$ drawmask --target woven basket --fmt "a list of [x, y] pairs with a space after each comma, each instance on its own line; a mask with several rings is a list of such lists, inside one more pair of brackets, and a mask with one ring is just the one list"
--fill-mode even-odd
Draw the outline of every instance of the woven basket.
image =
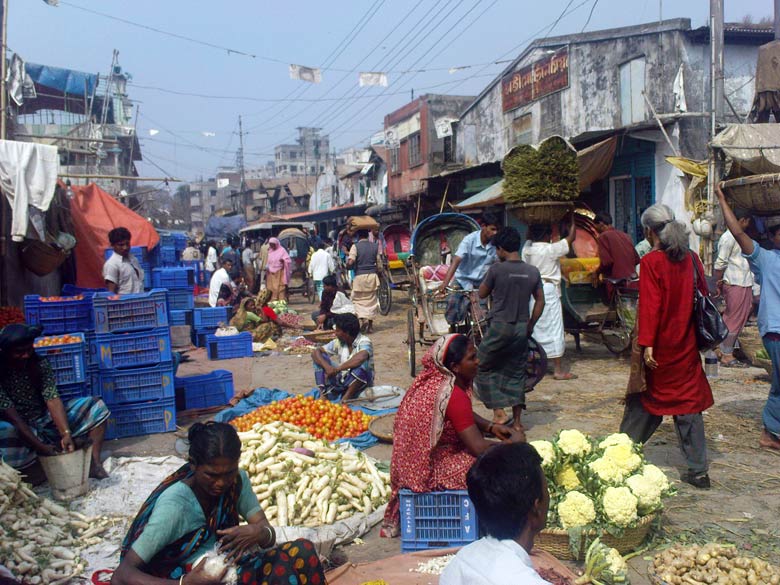
[[761, 367], [765, 369], [770, 376], [772, 376], [773, 368], [771, 360], [755, 357], [755, 353], [751, 359], [753, 365], [757, 367]]
[[44, 276], [56, 270], [67, 259], [68, 254], [57, 248], [47, 243], [32, 239], [26, 239], [21, 250], [21, 256], [22, 262], [27, 269], [38, 276]]
[[[580, 541], [576, 556], [572, 553], [568, 531], [558, 528], [549, 528], [541, 531], [534, 540], [534, 546], [550, 553], [560, 560], [582, 560], [592, 539], [596, 536], [595, 532], [588, 533], [587, 538], [583, 537]], [[605, 532], [599, 536], [602, 542], [608, 546], [616, 549], [623, 555], [637, 549], [645, 539], [658, 513], [654, 513], [640, 519], [639, 523], [634, 527], [626, 529], [621, 537], [615, 537]]]
[[515, 216], [520, 221], [529, 225], [540, 224], [553, 224], [561, 221], [568, 212], [574, 209], [574, 204], [571, 202], [563, 202], [556, 201], [552, 202], [532, 202], [512, 204], [507, 206], [507, 210]]
[[738, 338], [740, 349], [753, 366], [764, 368], [771, 376], [772, 372], [772, 364], [770, 360], [761, 358], [755, 356], [764, 346], [757, 327], [747, 327], [743, 329]]
[[379, 416], [372, 419], [368, 427], [369, 432], [376, 437], [382, 442], [389, 443], [393, 443], [393, 427], [396, 415], [395, 413], [391, 413]]
[[761, 174], [729, 180], [723, 183], [724, 192], [733, 206], [742, 208], [759, 215], [772, 215], [780, 213], [780, 174]]

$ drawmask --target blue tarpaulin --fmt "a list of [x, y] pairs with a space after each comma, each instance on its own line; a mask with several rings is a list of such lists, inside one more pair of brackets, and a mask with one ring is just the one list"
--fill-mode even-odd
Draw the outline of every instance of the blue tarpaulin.
[[246, 218], [242, 215], [222, 217], [211, 216], [208, 220], [205, 230], [206, 237], [214, 238], [217, 237], [221, 238], [231, 234], [238, 234], [241, 229], [247, 225]]
[[86, 93], [88, 96], [92, 94], [97, 83], [97, 75], [61, 68], [29, 63], [25, 63], [25, 70], [35, 84], [45, 87], [53, 89], [61, 93], [75, 95], [83, 97]]
[[[243, 399], [235, 406], [222, 411], [215, 415], [214, 419], [219, 422], [226, 422], [273, 402], [280, 401], [295, 395], [279, 389], [258, 388], [249, 396]], [[348, 442], [358, 449], [364, 450], [376, 444], [379, 440], [373, 435], [367, 431], [355, 437], [341, 439], [336, 442]], [[375, 416], [396, 412], [398, 408], [392, 408], [381, 410], [372, 410], [358, 406], [349, 406], [354, 410], [358, 410], [370, 415]], [[319, 398], [319, 389], [314, 389], [304, 395]]]

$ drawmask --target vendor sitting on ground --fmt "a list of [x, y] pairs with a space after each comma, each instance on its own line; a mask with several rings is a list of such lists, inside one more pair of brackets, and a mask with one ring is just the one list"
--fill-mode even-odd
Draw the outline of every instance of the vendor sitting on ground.
[[324, 346], [316, 348], [312, 354], [314, 365], [315, 380], [322, 395], [332, 398], [343, 396], [343, 400], [349, 400], [356, 397], [367, 387], [373, 385], [374, 373], [373, 348], [371, 340], [360, 332], [360, 323], [356, 315], [348, 313], [334, 316], [336, 338]]
[[462, 548], [444, 570], [439, 581], [441, 585], [513, 585], [519, 583], [530, 585], [544, 585], [548, 583], [535, 570], [529, 556], [536, 536], [545, 526], [549, 503], [549, 495], [546, 480], [541, 467], [541, 456], [528, 444], [510, 444], [498, 446], [482, 454], [467, 474], [468, 491], [479, 519], [480, 527], [486, 536]]
[[[302, 539], [276, 546], [276, 535], [261, 508], [246, 472], [238, 467], [241, 451], [241, 442], [235, 429], [227, 423], [208, 422], [194, 424], [189, 431], [189, 462], [164, 480], [151, 494], [141, 507], [122, 544], [119, 566], [113, 574], [111, 585], [220, 584], [226, 573], [211, 578], [205, 572], [203, 562], [195, 563], [204, 554], [219, 545], [237, 570], [237, 583], [253, 585], [325, 584], [325, 576], [312, 542]], [[239, 525], [239, 519], [245, 520], [247, 524]]]
[[53, 370], [47, 359], [38, 356], [33, 348], [34, 339], [42, 334], [41, 327], [22, 324], [10, 324], [0, 331], [0, 450], [0, 459], [23, 472], [33, 484], [42, 481], [41, 469], [35, 467], [38, 455], [51, 456], [60, 451], [72, 452], [75, 448], [74, 440], [89, 439], [93, 445], [90, 477], [101, 479], [109, 477], [99, 461], [105, 430], [105, 423], [111, 414], [101, 399], [89, 397], [63, 401], [58, 392]]
[[255, 298], [249, 297], [242, 300], [239, 308], [229, 324], [234, 327], [240, 332], [251, 331], [254, 342], [262, 343], [272, 338], [278, 338], [282, 333], [282, 328], [290, 326], [278, 320], [277, 314], [268, 305], [272, 295], [270, 290], [264, 289]]
[[355, 310], [354, 306], [348, 297], [338, 289], [336, 276], [330, 275], [323, 278], [323, 290], [319, 310], [312, 312], [312, 319], [316, 324], [318, 330], [327, 330], [332, 329], [335, 315], [349, 313], [355, 314]]
[[142, 293], [144, 289], [144, 281], [145, 273], [138, 260], [131, 252], [131, 233], [127, 228], [118, 227], [111, 230], [108, 234], [109, 242], [113, 250], [112, 254], [104, 264], [103, 269], [103, 275], [106, 287], [110, 292], [120, 294]]
[[409, 489], [415, 492], [465, 489], [467, 473], [477, 456], [499, 443], [485, 438], [483, 434], [491, 434], [507, 442], [525, 442], [524, 433], [502, 424], [495, 424], [473, 412], [471, 400], [472, 385], [479, 363], [474, 345], [464, 334], [451, 334], [440, 338], [425, 355], [422, 362], [423, 370], [416, 378], [403, 398], [396, 416], [393, 432], [393, 449], [391, 461], [391, 480], [392, 494], [386, 510], [380, 537], [397, 537], [400, 530], [400, 511], [398, 494], [400, 489]]

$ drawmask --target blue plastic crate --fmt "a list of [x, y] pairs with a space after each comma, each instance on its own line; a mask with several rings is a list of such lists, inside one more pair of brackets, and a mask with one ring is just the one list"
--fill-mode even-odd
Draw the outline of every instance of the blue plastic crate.
[[466, 490], [459, 490], [423, 493], [416, 493], [403, 489], [399, 491], [401, 522], [401, 552], [462, 546], [478, 539], [478, 517]]
[[95, 364], [102, 370], [133, 368], [154, 365], [172, 361], [170, 329], [166, 327], [147, 331], [101, 334], [97, 334], [90, 344], [90, 363]]
[[191, 267], [194, 271], [194, 284], [202, 288], [207, 287], [209, 283], [208, 283], [206, 278], [205, 263], [203, 260], [195, 260], [189, 261], [181, 260], [180, 265], [184, 267]]
[[193, 310], [170, 310], [169, 313], [169, 324], [172, 326], [192, 326], [193, 322]]
[[24, 300], [25, 319], [28, 324], [41, 324], [46, 335], [54, 335], [88, 330], [93, 328], [93, 300], [91, 295], [81, 295], [83, 298], [73, 297], [63, 297], [55, 301], [45, 301], [39, 295], [25, 295]]
[[208, 337], [212, 335], [216, 332], [216, 327], [212, 327], [214, 328], [193, 329], [192, 334], [192, 338], [193, 344], [197, 347], [206, 347]]
[[146, 262], [142, 262], [140, 265], [144, 272], [144, 289], [149, 290], [153, 288], [152, 281], [152, 267], [150, 263]]
[[88, 296], [86, 295], [92, 296], [99, 292], [107, 292], [107, 288], [89, 288], [79, 287], [75, 285], [70, 284], [66, 284], [62, 286], [62, 292], [63, 296], [76, 296], [81, 295]]
[[216, 360], [237, 358], [252, 357], [253, 353], [252, 343], [253, 341], [251, 332], [244, 332], [237, 335], [225, 336], [208, 335], [206, 341], [208, 360]]
[[60, 399], [64, 402], [75, 399], [92, 396], [90, 386], [84, 382], [79, 383], [67, 384], [58, 384], [57, 389]]
[[193, 326], [197, 329], [217, 328], [221, 325], [227, 325], [230, 319], [230, 307], [215, 307], [211, 308], [198, 308], [193, 311]]
[[139, 402], [164, 398], [171, 398], [175, 397], [173, 369], [171, 362], [150, 367], [122, 370], [100, 371], [99, 393], [107, 404], [112, 405]]
[[111, 408], [111, 415], [107, 422], [106, 431], [106, 439], [111, 439], [174, 431], [176, 427], [175, 398], [167, 398], [154, 401], [135, 404], [116, 405]]
[[177, 264], [180, 258], [180, 253], [172, 246], [162, 245], [158, 247], [157, 257], [157, 266], [173, 266]]
[[155, 288], [178, 289], [192, 288], [195, 284], [195, 270], [191, 267], [160, 267], [152, 269], [152, 283]]
[[[143, 246], [131, 246], [131, 254], [136, 257], [139, 263], [149, 262], [149, 253], [147, 247]], [[104, 250], [104, 259], [107, 260], [111, 257], [114, 252], [113, 248], [109, 247]]]
[[194, 310], [194, 292], [193, 288], [184, 288], [182, 289], [169, 289], [167, 292], [167, 299], [169, 310]]
[[168, 309], [165, 290], [155, 289], [145, 293], [118, 295], [110, 293], [97, 293], [92, 300], [94, 316], [94, 328], [97, 333], [110, 333], [142, 330], [168, 326]]
[[84, 383], [86, 379], [86, 346], [84, 333], [70, 333], [71, 337], [78, 338], [79, 342], [69, 343], [57, 343], [53, 345], [39, 346], [40, 343], [57, 341], [57, 337], [40, 337], [35, 340], [35, 351], [37, 356], [46, 357], [54, 372], [57, 386]]
[[177, 410], [185, 410], [199, 408], [206, 408], [225, 405], [234, 396], [234, 385], [232, 372], [225, 370], [215, 370], [207, 374], [175, 378], [176, 402]]

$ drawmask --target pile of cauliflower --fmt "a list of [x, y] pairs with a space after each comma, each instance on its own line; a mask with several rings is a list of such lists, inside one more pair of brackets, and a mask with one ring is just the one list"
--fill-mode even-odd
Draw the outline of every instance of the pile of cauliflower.
[[642, 517], [655, 513], [663, 507], [663, 498], [673, 494], [673, 490], [664, 472], [656, 466], [646, 462], [639, 445], [635, 444], [626, 434], [618, 433], [596, 440], [575, 429], [560, 431], [555, 441], [534, 441], [530, 443], [541, 457], [551, 497], [548, 526], [567, 529], [590, 528], [604, 529], [614, 533], [635, 525]]

